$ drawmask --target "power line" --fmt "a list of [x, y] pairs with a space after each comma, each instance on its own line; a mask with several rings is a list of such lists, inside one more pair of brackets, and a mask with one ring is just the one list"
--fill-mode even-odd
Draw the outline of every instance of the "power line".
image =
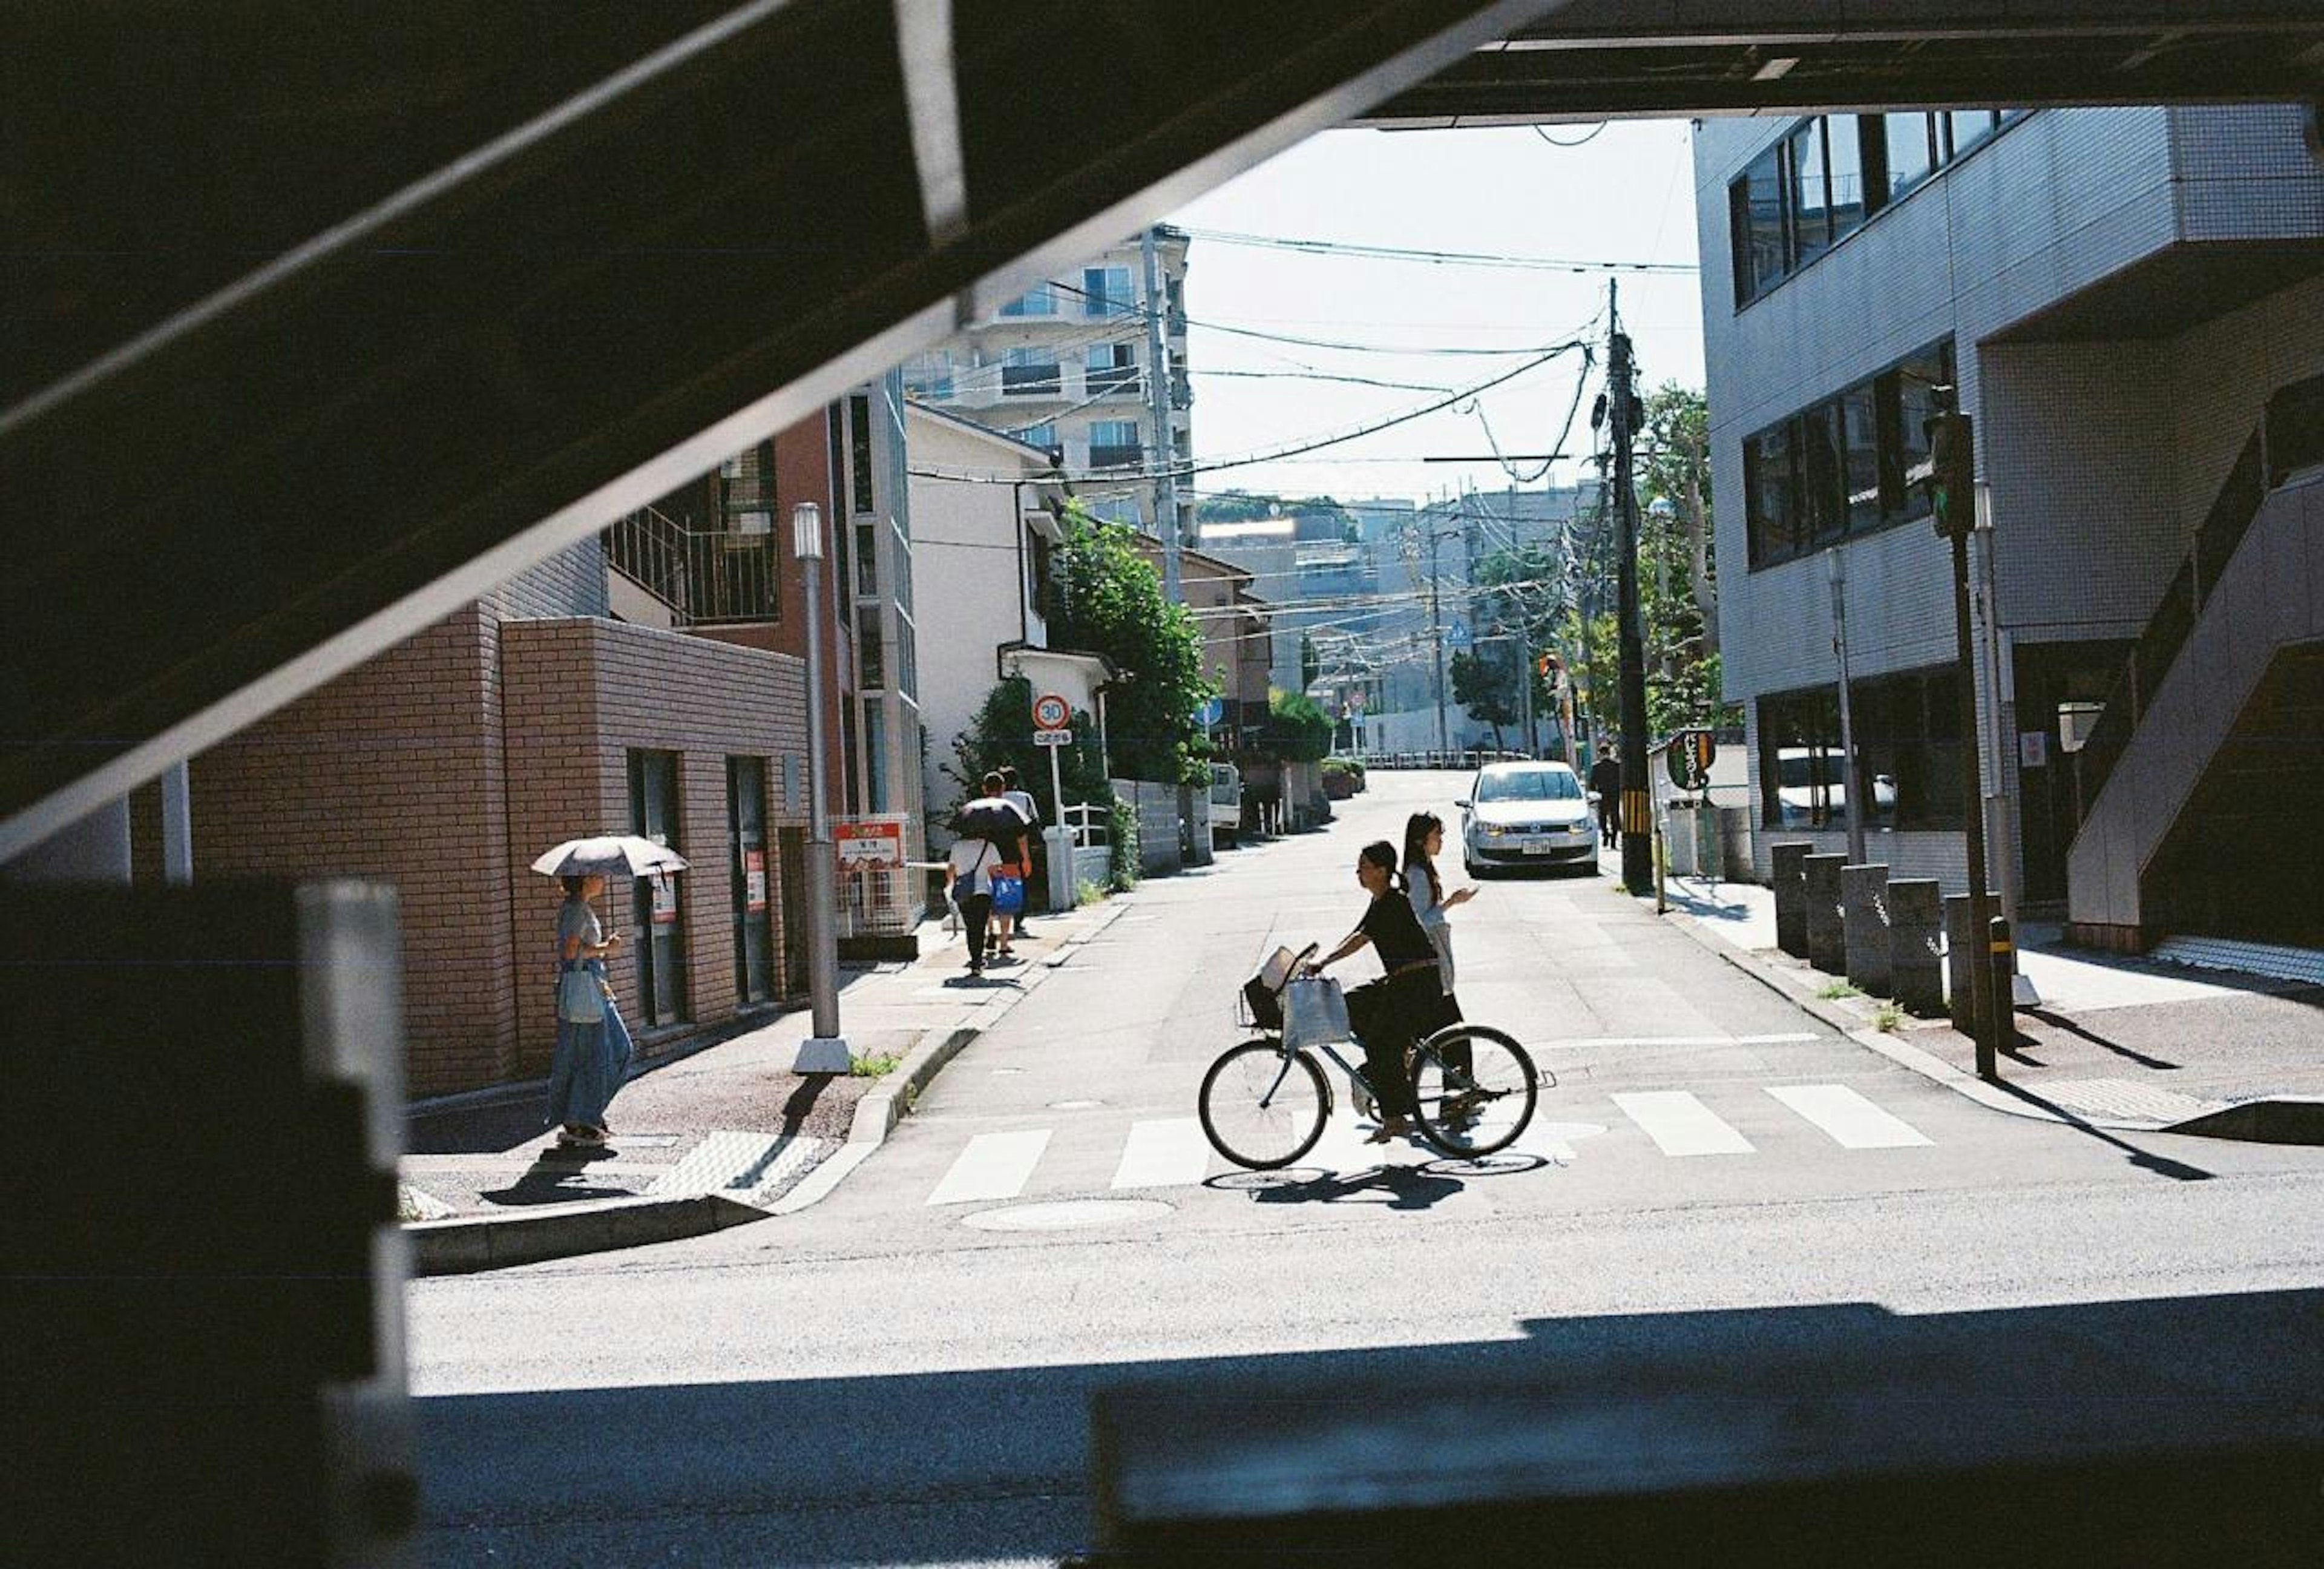
[[[1190, 237], [1229, 245], [1284, 250], [1304, 254], [1429, 264], [1579, 272], [1627, 272], [1654, 274], [1691, 274], [1700, 271], [1696, 265], [1685, 263], [1533, 256], [1375, 245], [1368, 244], [1189, 228]], [[1545, 135], [1554, 146], [1581, 146], [1604, 129], [1603, 123], [1580, 142], [1563, 143]]]

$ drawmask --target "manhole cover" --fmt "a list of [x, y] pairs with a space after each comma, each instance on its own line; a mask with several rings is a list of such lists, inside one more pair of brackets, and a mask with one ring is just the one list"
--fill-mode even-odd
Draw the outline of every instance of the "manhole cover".
[[966, 1215], [962, 1223], [974, 1228], [1000, 1231], [1045, 1231], [1121, 1223], [1157, 1218], [1172, 1213], [1171, 1205], [1156, 1200], [1084, 1200], [1012, 1206]]

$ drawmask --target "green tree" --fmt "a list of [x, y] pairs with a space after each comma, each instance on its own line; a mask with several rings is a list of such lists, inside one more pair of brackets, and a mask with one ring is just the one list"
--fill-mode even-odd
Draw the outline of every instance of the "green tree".
[[1508, 657], [1493, 658], [1463, 650], [1452, 654], [1448, 666], [1452, 697], [1475, 718], [1493, 727], [1495, 749], [1504, 747], [1503, 727], [1519, 723], [1521, 715], [1518, 693]]
[[1196, 720], [1203, 705], [1217, 690], [1202, 669], [1202, 635], [1187, 608], [1165, 600], [1159, 574], [1138, 549], [1130, 528], [1093, 519], [1077, 505], [1069, 503], [1046, 612], [1054, 645], [1103, 654], [1119, 672], [1109, 700], [1109, 740], [1113, 765], [1120, 777], [1188, 784], [1207, 783], [1207, 749]]
[[[1047, 750], [1034, 744], [1031, 706], [1035, 694], [1029, 679], [1010, 676], [994, 686], [967, 728], [954, 741], [954, 756], [941, 770], [959, 790], [953, 801], [928, 804], [931, 826], [943, 826], [961, 801], [979, 794], [984, 772], [1014, 766], [1025, 789], [1035, 797], [1042, 823], [1054, 822], [1056, 803], [1051, 793]], [[1086, 712], [1077, 712], [1073, 717], [1074, 744], [1060, 750], [1060, 781], [1068, 804], [1098, 803], [1110, 799], [1111, 791], [1100, 753], [1096, 724]]]
[[1313, 699], [1301, 693], [1287, 693], [1278, 689], [1270, 689], [1268, 719], [1262, 734], [1261, 752], [1288, 761], [1316, 761], [1330, 754], [1335, 727], [1331, 719]]

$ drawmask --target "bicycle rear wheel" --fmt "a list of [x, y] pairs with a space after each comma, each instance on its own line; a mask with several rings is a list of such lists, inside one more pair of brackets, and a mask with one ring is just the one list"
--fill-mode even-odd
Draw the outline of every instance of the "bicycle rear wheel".
[[1446, 1155], [1465, 1158], [1491, 1154], [1515, 1142], [1530, 1122], [1538, 1097], [1538, 1075], [1529, 1057], [1511, 1037], [1488, 1027], [1462, 1023], [1436, 1032], [1418, 1042], [1410, 1062], [1418, 1129], [1427, 1142]]
[[1254, 1039], [1228, 1049], [1208, 1069], [1197, 1094], [1200, 1122], [1209, 1141], [1226, 1159], [1252, 1169], [1271, 1169], [1288, 1165], [1308, 1151], [1322, 1135], [1329, 1112], [1329, 1090], [1321, 1068], [1306, 1052], [1287, 1052], [1272, 1039]]

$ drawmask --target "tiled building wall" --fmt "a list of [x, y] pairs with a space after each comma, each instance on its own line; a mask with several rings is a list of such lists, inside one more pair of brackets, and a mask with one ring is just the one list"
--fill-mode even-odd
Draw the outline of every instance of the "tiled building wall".
[[516, 1021], [510, 1000], [515, 975], [510, 943], [510, 883], [502, 872], [507, 832], [493, 692], [494, 622], [474, 604], [193, 760], [190, 771], [194, 867], [202, 880], [363, 875], [395, 881], [401, 893], [409, 1088], [420, 1095], [509, 1078], [515, 1065]]
[[[527, 867], [541, 849], [567, 836], [631, 828], [627, 764], [632, 749], [678, 752], [680, 808], [677, 848], [693, 865], [679, 883], [679, 918], [687, 959], [686, 1015], [697, 1026], [731, 1018], [737, 1010], [733, 936], [733, 849], [727, 819], [726, 759], [731, 755], [765, 758], [770, 860], [777, 821], [784, 817], [785, 759], [806, 752], [804, 666], [788, 656], [597, 619], [510, 622], [502, 627], [510, 832], [507, 876], [518, 886], [539, 885], [539, 897], [519, 901], [512, 941], [526, 964], [538, 954], [544, 983], [517, 988], [521, 1063], [528, 1072], [544, 1069], [555, 1034], [548, 974], [558, 892]], [[610, 968], [626, 1020], [641, 1021], [638, 944], [628, 880], [614, 879], [603, 904], [630, 940]], [[779, 953], [783, 937], [776, 900], [774, 945]]]
[[502, 618], [537, 618], [583, 615], [602, 617], [609, 614], [605, 560], [601, 538], [594, 534], [518, 575], [486, 597], [484, 603]]
[[[2324, 365], [2324, 281], [2301, 283], [2169, 340], [2098, 343], [1987, 344], [1987, 338], [2178, 240], [2309, 238], [2324, 233], [2324, 176], [2301, 144], [2295, 109], [2056, 110], [2031, 115], [1946, 170], [1755, 304], [1734, 309], [1727, 182], [1791, 124], [1715, 122], [1698, 133], [1697, 172], [1714, 479], [1720, 495], [1742, 498], [1742, 438], [1950, 332], [1956, 341], [1961, 406], [1978, 417], [1978, 474], [1991, 485], [2000, 623], [2012, 639], [2043, 641], [2130, 635], [2144, 624], [2272, 391]], [[1833, 680], [1825, 564], [1819, 556], [1749, 572], [1744, 507], [1726, 504], [1717, 517], [1727, 692], [1740, 700]], [[1852, 673], [1859, 678], [1954, 660], [1948, 547], [1920, 521], [1845, 545]], [[1980, 669], [1980, 714], [1999, 713], [1999, 733], [1982, 725], [1987, 789], [2015, 790], [2016, 715]], [[1878, 854], [1960, 882], [1962, 849], [1958, 835], [1893, 835]]]

